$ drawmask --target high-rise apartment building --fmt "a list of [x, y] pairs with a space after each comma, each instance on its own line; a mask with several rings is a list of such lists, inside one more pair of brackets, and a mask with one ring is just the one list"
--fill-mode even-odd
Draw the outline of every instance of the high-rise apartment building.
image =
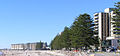
[[[115, 22], [113, 19], [116, 15], [113, 10], [113, 8], [106, 8], [104, 11], [104, 12], [95, 13], [94, 16], [94, 22], [95, 26], [94, 27], [94, 31], [97, 33], [93, 36], [98, 36], [99, 37], [101, 42], [105, 40], [110, 40], [111, 44], [111, 46], [113, 46], [117, 47], [118, 45], [118, 41], [116, 40], [118, 40], [120, 36], [116, 34], [120, 34], [120, 32], [114, 28], [116, 28], [116, 27], [113, 22]], [[117, 31], [117, 32], [116, 33], [116, 31]]]

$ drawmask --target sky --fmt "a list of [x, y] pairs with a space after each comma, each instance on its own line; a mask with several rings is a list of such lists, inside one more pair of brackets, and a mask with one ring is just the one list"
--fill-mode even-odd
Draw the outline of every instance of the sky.
[[75, 18], [81, 14], [87, 13], [91, 15], [92, 18], [95, 12], [103, 12], [105, 8], [114, 8], [115, 3], [119, 1], [120, 0], [0, 0], [0, 48], [10, 48], [10, 45], [13, 44], [22, 43], [26, 43], [31, 42], [29, 43], [35, 42], [39, 42], [40, 40], [49, 44], [54, 38], [58, 33], [62, 32], [65, 26], [72, 26], [70, 25], [74, 22]]

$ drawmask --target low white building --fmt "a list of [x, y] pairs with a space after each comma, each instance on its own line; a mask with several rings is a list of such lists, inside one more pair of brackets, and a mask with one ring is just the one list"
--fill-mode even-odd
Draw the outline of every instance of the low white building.
[[[11, 44], [11, 49], [20, 50], [36, 50], [38, 48], [36, 46], [40, 43], [38, 42], [34, 43], [30, 43], [22, 44]], [[47, 43], [43, 43], [42, 41], [41, 45], [42, 49], [45, 49], [47, 47]]]

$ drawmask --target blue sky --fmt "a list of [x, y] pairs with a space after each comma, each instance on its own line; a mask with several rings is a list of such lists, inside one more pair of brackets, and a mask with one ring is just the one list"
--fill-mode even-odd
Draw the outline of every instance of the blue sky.
[[91, 17], [93, 17], [92, 15], [96, 12], [100, 12], [104, 11], [105, 8], [110, 8], [114, 7], [114, 3], [120, 1], [118, 0], [0, 0], [0, 48], [10, 48], [10, 44], [21, 43], [33, 42], [37, 42], [41, 40], [42, 41], [50, 43], [50, 42], [59, 32], [63, 31], [64, 27], [66, 26], [70, 26], [76, 17], [80, 15], [80, 14], [87, 13], [91, 15]]

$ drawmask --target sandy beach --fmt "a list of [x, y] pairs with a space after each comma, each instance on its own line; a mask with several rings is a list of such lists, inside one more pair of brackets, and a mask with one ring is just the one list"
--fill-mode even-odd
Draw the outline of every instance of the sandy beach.
[[53, 50], [54, 51], [48, 50], [24, 50], [26, 51], [22, 50], [2, 50], [3, 54], [2, 56], [89, 56], [84, 53], [75, 52], [71, 51], [67, 51]]

